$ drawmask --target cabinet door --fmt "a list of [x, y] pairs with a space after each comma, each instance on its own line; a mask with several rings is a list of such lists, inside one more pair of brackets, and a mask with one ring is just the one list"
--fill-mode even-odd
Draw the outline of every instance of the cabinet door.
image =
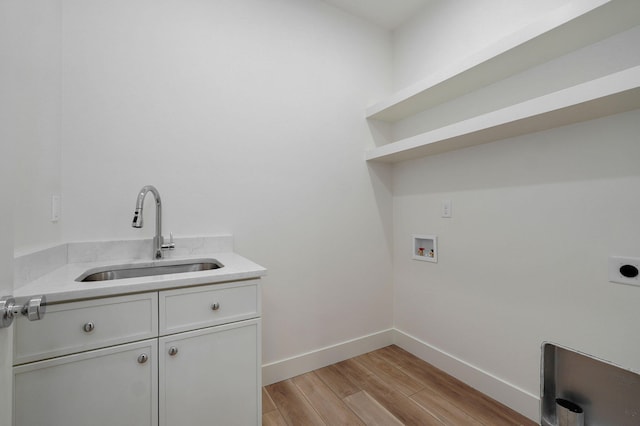
[[159, 345], [159, 418], [161, 426], [203, 425], [214, 426], [237, 426], [259, 425], [261, 418], [260, 320], [255, 319], [159, 338]]
[[145, 341], [92, 351], [14, 367], [14, 426], [46, 426], [152, 426], [157, 424], [157, 339]]

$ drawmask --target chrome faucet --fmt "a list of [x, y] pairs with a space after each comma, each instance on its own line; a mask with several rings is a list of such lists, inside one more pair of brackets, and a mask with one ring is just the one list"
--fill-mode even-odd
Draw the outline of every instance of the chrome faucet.
[[175, 248], [175, 244], [173, 242], [173, 237], [171, 234], [170, 243], [168, 244], [164, 244], [164, 238], [162, 235], [162, 206], [160, 194], [154, 186], [150, 185], [145, 185], [140, 191], [137, 197], [136, 206], [132, 223], [132, 227], [137, 228], [143, 228], [143, 204], [147, 193], [151, 192], [154, 196], [156, 204], [156, 234], [153, 239], [153, 259], [163, 259], [163, 250], [171, 250]]

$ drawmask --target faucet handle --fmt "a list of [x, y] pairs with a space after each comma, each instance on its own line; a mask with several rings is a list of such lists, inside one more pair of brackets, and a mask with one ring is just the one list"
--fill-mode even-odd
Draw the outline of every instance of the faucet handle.
[[169, 243], [167, 244], [162, 244], [161, 247], [162, 250], [171, 250], [175, 249], [175, 245], [172, 232], [170, 232], [170, 236]]

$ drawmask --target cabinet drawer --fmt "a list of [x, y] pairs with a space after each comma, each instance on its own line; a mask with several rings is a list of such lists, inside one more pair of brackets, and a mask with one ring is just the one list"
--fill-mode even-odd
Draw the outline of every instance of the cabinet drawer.
[[163, 291], [159, 293], [159, 302], [160, 316], [159, 321], [160, 335], [164, 335], [215, 325], [259, 317], [260, 313], [260, 295], [257, 280], [238, 283], [219, 284], [192, 288]]
[[60, 304], [47, 306], [46, 316], [40, 321], [30, 322], [24, 317], [17, 318], [14, 336], [14, 365], [72, 353], [150, 338], [157, 336], [158, 314], [157, 292], [143, 294]]

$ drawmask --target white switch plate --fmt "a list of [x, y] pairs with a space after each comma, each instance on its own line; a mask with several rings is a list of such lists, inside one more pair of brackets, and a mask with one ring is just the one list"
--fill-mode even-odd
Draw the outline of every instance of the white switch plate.
[[615, 256], [609, 256], [609, 281], [616, 283], [640, 286], [640, 275], [636, 275], [635, 277], [628, 276], [624, 276], [621, 271], [621, 268], [625, 267], [625, 269], [632, 271], [635, 269], [640, 271], [640, 258], [636, 258]]
[[443, 200], [442, 202], [441, 213], [441, 217], [444, 218], [451, 218], [452, 216], [452, 204], [451, 200]]
[[60, 217], [60, 195], [52, 195], [51, 198], [51, 222], [55, 222], [59, 221]]

